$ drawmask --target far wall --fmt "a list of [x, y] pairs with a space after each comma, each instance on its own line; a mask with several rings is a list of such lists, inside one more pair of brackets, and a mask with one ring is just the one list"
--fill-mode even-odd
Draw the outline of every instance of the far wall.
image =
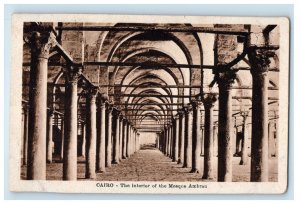
[[157, 135], [156, 133], [142, 132], [140, 132], [140, 145], [147, 144], [154, 144], [156, 143], [156, 139]]

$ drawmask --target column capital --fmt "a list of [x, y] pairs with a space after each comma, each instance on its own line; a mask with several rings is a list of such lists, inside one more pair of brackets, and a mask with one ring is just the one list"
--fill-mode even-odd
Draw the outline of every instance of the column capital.
[[87, 97], [90, 101], [91, 102], [95, 103], [96, 102], [96, 98], [98, 93], [98, 89], [96, 87], [92, 87], [88, 89], [87, 93]]
[[174, 119], [176, 123], [176, 119], [177, 121], [180, 117], [180, 114], [178, 114], [174, 116]]
[[263, 74], [267, 72], [268, 72], [270, 63], [271, 63], [270, 58], [275, 56], [275, 52], [270, 46], [269, 50], [268, 47], [261, 47], [253, 46], [249, 48], [248, 55], [249, 61], [251, 65], [251, 70], [250, 70], [252, 74]]
[[193, 110], [193, 108], [192, 104], [188, 104], [190, 105], [186, 105], [183, 109], [184, 109], [184, 113], [187, 114], [191, 111]]
[[217, 84], [218, 82], [219, 87], [224, 87], [226, 89], [231, 89], [232, 85], [233, 85], [234, 81], [236, 78], [236, 74], [237, 70], [231, 69], [228, 70], [220, 72], [217, 73], [215, 79], [216, 77]]
[[115, 109], [114, 110], [114, 114], [118, 119], [119, 117], [121, 112], [119, 110]]
[[216, 102], [218, 98], [216, 93], [206, 93], [205, 95], [204, 93], [203, 103], [205, 108], [211, 108], [213, 107], [215, 102]]
[[82, 72], [82, 67], [76, 66], [70, 66], [66, 68], [64, 68], [64, 73], [66, 80], [67, 83], [76, 84], [77, 84], [78, 81], [80, 76], [81, 76]]
[[192, 107], [196, 109], [197, 109], [201, 108], [202, 102], [203, 101], [197, 100], [193, 100], [191, 103]]
[[99, 108], [105, 108], [107, 103], [107, 101], [104, 101], [100, 95], [98, 98], [98, 104]]
[[36, 31], [34, 32], [33, 32], [29, 40], [29, 43], [31, 50], [32, 55], [35, 57], [41, 58], [48, 59], [49, 57], [50, 48], [55, 47], [57, 43], [56, 38], [53, 32], [49, 31], [38, 32]]
[[242, 116], [244, 120], [248, 117], [249, 113], [249, 111], [243, 110], [245, 111], [241, 111], [240, 114]]
[[121, 113], [119, 117], [120, 118], [120, 122], [124, 121], [125, 119], [125, 118]]

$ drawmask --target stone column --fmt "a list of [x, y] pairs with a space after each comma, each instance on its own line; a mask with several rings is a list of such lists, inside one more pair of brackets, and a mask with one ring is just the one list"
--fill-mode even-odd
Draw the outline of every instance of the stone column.
[[133, 153], [137, 152], [136, 151], [136, 145], [137, 137], [137, 133], [136, 129], [134, 129], [134, 133], [133, 144]]
[[134, 134], [133, 127], [131, 124], [130, 131], [130, 155], [134, 154], [133, 153], [133, 140]]
[[128, 133], [128, 157], [131, 156], [132, 152], [132, 145], [131, 147], [132, 139], [132, 125], [130, 124], [128, 128], [129, 128]]
[[185, 151], [184, 153], [185, 157], [183, 165], [184, 168], [190, 168], [192, 165], [192, 132], [193, 126], [192, 128], [193, 120], [193, 113], [191, 109], [191, 107], [190, 106], [186, 113], [186, 120], [185, 137]]
[[30, 180], [46, 180], [46, 147], [47, 115], [47, 84], [48, 64], [49, 52], [50, 48], [56, 45], [55, 35], [51, 32], [33, 32], [30, 40], [31, 54], [30, 82], [29, 91], [29, 111], [28, 142], [27, 179]]
[[251, 63], [251, 72], [253, 80], [252, 107], [252, 131], [251, 154], [251, 182], [264, 182], [268, 181], [268, 82], [269, 84], [268, 71], [270, 62], [269, 57], [273, 56], [274, 53], [269, 51], [265, 49], [261, 49], [254, 47], [248, 54], [250, 65]]
[[217, 81], [219, 86], [219, 114], [218, 147], [218, 181], [232, 182], [232, 143], [233, 130], [232, 119], [232, 85], [236, 76], [236, 72], [233, 70], [229, 70], [224, 72], [218, 73], [217, 77]]
[[169, 135], [168, 140], [169, 138], [168, 143], [168, 154], [169, 158], [172, 158], [172, 127], [173, 129], [172, 121], [169, 127], [169, 132], [168, 133]]
[[184, 145], [185, 133], [184, 135], [185, 131], [185, 119], [184, 112], [182, 111], [179, 118], [180, 122], [179, 123], [179, 132], [180, 142], [179, 155], [178, 164], [183, 164], [184, 158]]
[[97, 89], [92, 89], [88, 95], [87, 100], [86, 111], [87, 109], [86, 120], [86, 172], [85, 177], [88, 179], [92, 179], [96, 177], [96, 143], [97, 139], [96, 114], [96, 105]]
[[128, 130], [127, 126], [128, 128], [127, 123], [129, 121], [125, 120], [124, 121], [123, 139], [123, 148], [122, 155], [122, 159], [126, 159], [127, 145], [127, 130]]
[[136, 153], [138, 151], [139, 139], [139, 134], [140, 133], [136, 132], [136, 140], [135, 147]]
[[160, 149], [160, 138], [159, 133], [157, 133], [156, 138], [156, 148], [159, 149]]
[[137, 150], [137, 143], [138, 137], [137, 132], [135, 129], [135, 133], [134, 144], [134, 152], [138, 151]]
[[126, 127], [127, 125], [126, 132], [127, 130], [126, 136], [127, 134], [126, 149], [126, 157], [129, 157], [130, 155], [130, 127], [131, 127], [129, 122], [128, 120]]
[[201, 144], [201, 112], [200, 103], [195, 101], [194, 103], [193, 101], [193, 113], [194, 117], [193, 127], [193, 143], [192, 162], [192, 166], [191, 173], [200, 173], [200, 162]]
[[[204, 127], [201, 126], [200, 128], [201, 132], [200, 130], [201, 134], [200, 132], [201, 136], [200, 137], [201, 139], [201, 148], [200, 155], [203, 156], [204, 156], [204, 133], [205, 135], [204, 131]], [[202, 119], [202, 116], [201, 117]]]
[[140, 133], [138, 131], [138, 135], [137, 146], [137, 151], [141, 150], [140, 149]]
[[105, 172], [105, 163], [106, 165], [105, 158], [106, 158], [105, 153], [106, 150], [104, 149], [106, 148], [105, 141], [105, 121], [106, 123], [105, 117], [106, 113], [105, 112], [106, 108], [105, 107], [105, 102], [101, 99], [100, 98], [98, 105], [99, 112], [100, 116], [100, 122], [99, 129], [97, 130], [98, 134], [99, 141], [98, 157], [96, 163], [97, 161], [96, 170], [98, 172]]
[[48, 111], [47, 128], [47, 163], [52, 163], [52, 150], [53, 134], [53, 119], [54, 115], [53, 111], [49, 110], [51, 111]]
[[111, 167], [112, 157], [112, 108], [110, 108], [106, 111], [108, 112], [107, 116], [108, 114], [107, 123], [108, 123], [107, 126], [108, 130], [107, 131], [107, 136], [106, 153], [106, 167]]
[[239, 156], [239, 147], [240, 141], [237, 123], [236, 121], [237, 121], [236, 117], [234, 117], [235, 125], [234, 124], [235, 132], [235, 137], [236, 135], [235, 140], [236, 138], [235, 143], [235, 151], [234, 156]]
[[175, 120], [176, 123], [175, 128], [175, 132], [174, 136], [175, 134], [174, 141], [175, 139], [174, 144], [174, 153], [173, 162], [178, 162], [179, 144], [179, 116], [177, 116]]
[[172, 121], [169, 127], [169, 142], [168, 140], [169, 148], [169, 155], [168, 155], [171, 159], [172, 157], [172, 141], [173, 135], [172, 134], [173, 130], [172, 132], [173, 126]]
[[131, 144], [131, 154], [134, 154], [134, 149], [135, 135], [135, 130], [133, 126], [132, 127], [132, 131]]
[[165, 142], [166, 140], [165, 144], [166, 148], [165, 146], [166, 151], [165, 149], [165, 155], [168, 156], [168, 147], [169, 135], [169, 131], [168, 124], [165, 129], [166, 130], [165, 133], [165, 137], [166, 135]]
[[214, 103], [215, 103], [217, 99], [215, 94], [210, 93], [205, 95], [204, 98], [205, 118], [205, 124], [204, 131], [205, 129], [204, 138], [204, 167], [202, 179], [213, 179], [213, 129], [213, 111]]
[[214, 152], [214, 156], [217, 156], [218, 154], [218, 124], [216, 121], [213, 128], [213, 137], [214, 137], [213, 139], [213, 143], [214, 147], [213, 146]]
[[123, 160], [122, 159], [123, 149], [124, 149], [123, 146], [123, 133], [124, 135], [123, 131], [124, 127], [123, 123], [124, 121], [124, 117], [122, 116], [121, 115], [120, 119], [119, 123], [120, 121], [119, 128], [120, 128], [119, 135], [119, 146], [120, 144], [119, 151], [120, 149], [119, 154], [119, 161]]
[[69, 70], [65, 74], [66, 78], [65, 99], [65, 114], [64, 131], [65, 135], [64, 136], [64, 144], [63, 167], [63, 180], [77, 180], [77, 139], [78, 135], [77, 130], [77, 103], [78, 99], [77, 92], [77, 83], [78, 79], [81, 74], [81, 70], [77, 67], [69, 67]]
[[248, 122], [248, 111], [244, 111], [240, 113], [243, 118], [243, 122], [242, 131], [243, 135], [242, 144], [241, 155], [241, 159], [239, 164], [242, 165], [246, 165], [248, 162], [248, 128], [247, 130]]
[[114, 153], [113, 157], [114, 155], [113, 162], [114, 164], [118, 164], [119, 162], [119, 112], [117, 112], [115, 116], [115, 127], [114, 142]]
[[63, 161], [63, 154], [64, 150], [63, 152], [64, 148], [64, 117], [62, 117], [61, 120], [61, 143], [60, 156], [60, 160]]
[[23, 126], [24, 124], [23, 133], [23, 162], [22, 160], [23, 165], [27, 165], [27, 161], [28, 157], [27, 159], [28, 147], [28, 108], [26, 108], [28, 107], [24, 108], [24, 121]]
[[81, 123], [82, 135], [82, 145], [81, 150], [82, 150], [81, 152], [81, 156], [85, 157], [86, 155], [86, 126], [84, 122]]

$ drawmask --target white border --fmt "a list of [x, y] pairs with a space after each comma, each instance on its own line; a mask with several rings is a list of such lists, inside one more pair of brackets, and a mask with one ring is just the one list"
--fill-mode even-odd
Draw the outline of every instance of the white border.
[[[44, 14], [40, 15], [32, 14], [14, 14], [12, 20], [12, 55], [11, 75], [10, 116], [10, 156], [9, 189], [12, 191], [33, 191], [56, 192], [96, 193], [124, 193], [163, 194], [169, 193], [184, 194], [210, 194], [214, 193], [223, 194], [241, 193], [252, 194], [277, 194], [285, 192], [287, 184], [287, 149], [288, 139], [287, 135], [288, 113], [287, 109], [288, 105], [288, 81], [289, 55], [289, 25], [288, 18], [272, 17], [230, 17], [180, 16], [163, 16], [153, 15], [149, 16], [131, 15], [126, 16], [122, 15], [106, 15], [84, 14]], [[279, 147], [278, 171], [278, 182], [257, 183], [247, 182], [228, 182], [224, 183], [216, 182], [199, 182], [198, 184], [208, 185], [208, 189], [190, 189], [186, 190], [180, 189], [163, 189], [155, 188], [149, 189], [137, 188], [139, 189], [117, 187], [113, 188], [96, 188], [97, 181], [34, 181], [20, 180], [20, 156], [19, 152], [20, 148], [21, 128], [21, 124], [14, 121], [21, 121], [22, 77], [22, 59], [23, 41], [22, 36], [23, 22], [44, 21], [54, 22], [58, 21], [81, 22], [118, 22], [155, 23], [176, 23], [209, 24], [220, 23], [236, 24], [240, 23], [245, 24], [278, 24], [280, 27], [280, 36], [285, 36], [280, 38], [280, 74], [279, 113], [280, 117], [279, 122], [280, 126]], [[146, 183], [153, 184], [166, 182], [122, 182], [123, 183]], [[187, 182], [174, 182], [177, 184], [187, 184]], [[116, 185], [121, 182], [114, 182]]]

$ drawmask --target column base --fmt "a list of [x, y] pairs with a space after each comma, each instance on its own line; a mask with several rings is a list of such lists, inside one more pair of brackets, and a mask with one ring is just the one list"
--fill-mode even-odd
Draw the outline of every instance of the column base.
[[193, 169], [189, 172], [192, 173], [200, 173], [200, 170], [198, 169]]
[[213, 177], [205, 175], [204, 176], [203, 174], [202, 179], [209, 180], [213, 180]]
[[119, 164], [119, 162], [117, 161], [112, 161], [112, 164]]

